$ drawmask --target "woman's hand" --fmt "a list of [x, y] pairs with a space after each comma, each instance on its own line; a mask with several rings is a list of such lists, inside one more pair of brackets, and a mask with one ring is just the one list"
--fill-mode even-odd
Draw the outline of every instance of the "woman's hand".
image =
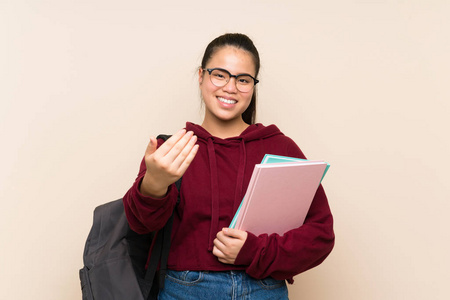
[[223, 228], [223, 230], [218, 233], [216, 238], [214, 242], [213, 254], [217, 257], [220, 262], [227, 264], [234, 264], [237, 257], [247, 238], [247, 232], [242, 230], [227, 228]]
[[157, 149], [157, 138], [151, 137], [145, 153], [145, 163], [147, 169], [141, 184], [140, 189], [141, 193], [147, 196], [158, 198], [164, 197], [170, 185], [178, 180], [185, 172], [196, 155], [199, 146], [195, 144], [197, 140], [192, 131], [188, 132], [183, 129], [172, 136]]

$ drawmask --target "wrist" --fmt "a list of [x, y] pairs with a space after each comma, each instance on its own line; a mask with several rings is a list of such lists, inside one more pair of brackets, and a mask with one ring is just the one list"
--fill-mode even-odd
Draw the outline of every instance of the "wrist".
[[162, 198], [166, 196], [168, 190], [167, 186], [160, 187], [152, 183], [152, 181], [147, 174], [146, 174], [142, 180], [140, 185], [139, 188], [140, 193], [145, 196], [155, 198]]

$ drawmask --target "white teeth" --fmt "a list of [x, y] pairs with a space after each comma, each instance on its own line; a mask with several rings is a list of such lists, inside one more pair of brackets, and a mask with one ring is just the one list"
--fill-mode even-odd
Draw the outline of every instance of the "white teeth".
[[230, 100], [220, 97], [218, 97], [219, 101], [223, 102], [224, 103], [230, 104], [234, 104], [238, 102], [234, 100]]

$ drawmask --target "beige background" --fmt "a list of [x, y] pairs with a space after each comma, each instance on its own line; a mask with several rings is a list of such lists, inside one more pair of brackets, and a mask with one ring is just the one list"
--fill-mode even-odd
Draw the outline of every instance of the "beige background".
[[81, 300], [78, 271], [82, 264], [82, 253], [95, 206], [121, 197], [133, 182], [149, 136], [163, 132], [171, 133], [183, 126], [186, 120], [201, 122], [201, 112], [195, 73], [206, 45], [213, 38], [225, 32], [245, 32], [254, 39], [262, 58], [258, 121], [266, 124], [275, 123], [298, 143], [309, 158], [328, 160], [332, 166], [324, 182], [335, 218], [336, 246], [329, 258], [319, 267], [298, 276], [290, 291], [291, 299], [450, 299], [449, 282], [449, 163], [450, 2], [446, 0], [378, 1], [135, 1], [3, 0], [0, 4], [0, 197], [1, 201], [0, 220], [0, 299]]

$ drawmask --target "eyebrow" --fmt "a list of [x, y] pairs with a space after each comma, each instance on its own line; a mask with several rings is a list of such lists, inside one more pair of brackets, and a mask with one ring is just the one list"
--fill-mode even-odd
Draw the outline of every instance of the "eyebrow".
[[236, 76], [247, 75], [252, 77], [255, 78], [255, 76], [254, 76], [249, 73], [243, 73], [233, 74], [228, 70], [224, 68], [218, 67], [213, 67], [209, 68], [205, 68], [208, 69], [217, 69], [225, 71], [232, 75]]

